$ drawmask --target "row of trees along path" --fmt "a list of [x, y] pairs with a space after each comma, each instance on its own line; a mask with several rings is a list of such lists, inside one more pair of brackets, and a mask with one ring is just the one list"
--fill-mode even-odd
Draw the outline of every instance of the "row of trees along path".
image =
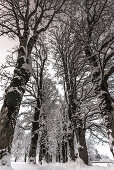
[[[114, 115], [113, 100], [108, 87], [108, 81], [114, 70], [113, 58], [114, 52], [113, 46], [114, 41], [113, 24], [113, 8], [114, 4], [109, 0], [95, 0], [97, 1], [83, 0], [82, 2], [76, 1], [59, 0], [51, 1], [42, 0], [42, 1], [37, 0], [32, 2], [29, 0], [24, 1], [22, 0], [18, 2], [14, 0], [6, 0], [4, 1], [0, 1], [0, 35], [7, 35], [11, 38], [18, 38], [19, 44], [18, 55], [13, 75], [10, 83], [5, 92], [4, 101], [0, 115], [0, 159], [1, 161], [8, 151], [10, 153], [17, 118], [19, 113], [20, 107], [27, 84], [31, 76], [32, 75], [36, 85], [35, 99], [36, 103], [32, 124], [31, 138], [29, 156], [29, 161], [35, 163], [36, 163], [36, 154], [40, 124], [40, 117], [42, 106], [44, 103], [43, 82], [45, 78], [45, 66], [47, 59], [48, 52], [47, 48], [44, 44], [44, 40], [40, 39], [40, 35], [42, 38], [44, 33], [48, 33], [48, 44], [51, 44], [51, 52], [55, 61], [55, 66], [58, 75], [64, 87], [65, 97], [64, 105], [68, 108], [65, 111], [67, 114], [68, 133], [65, 126], [63, 127], [65, 134], [67, 131], [67, 137], [63, 135], [62, 142], [62, 153], [64, 162], [68, 161], [67, 154], [67, 147], [69, 148], [71, 160], [75, 160], [74, 133], [77, 140], [77, 144], [78, 156], [88, 165], [88, 154], [86, 140], [86, 132], [94, 127], [98, 127], [102, 128], [93, 122], [96, 112], [100, 115], [102, 116], [102, 123], [106, 130], [110, 143], [110, 150], [114, 156]], [[96, 97], [99, 105], [99, 110], [95, 107], [95, 112], [93, 113], [89, 110], [87, 104], [91, 97], [91, 103], [94, 107], [94, 97]], [[41, 144], [39, 159], [41, 161], [46, 153], [45, 145]], [[41, 140], [48, 135], [45, 128]], [[60, 144], [58, 141], [58, 161], [59, 157]], [[35, 69], [32, 68], [32, 60], [36, 65]], [[82, 109], [86, 106], [87, 113]], [[53, 158], [48, 152], [48, 157]], [[68, 140], [68, 146], [67, 146], [66, 139]], [[90, 76], [93, 78], [91, 82]], [[46, 119], [45, 114], [43, 119]], [[92, 71], [90, 74], [90, 67]], [[89, 122], [91, 118], [91, 125]], [[40, 45], [40, 50], [38, 49]]]
[[[39, 35], [43, 32], [47, 30], [56, 14], [58, 14], [60, 10], [65, 2], [65, 0], [56, 1], [56, 0], [54, 2], [50, 1], [40, 1], [38, 0], [34, 1], [26, 0], [28, 1], [23, 1], [23, 0], [18, 2], [15, 0], [6, 0], [4, 1], [0, 1], [0, 34], [3, 35], [8, 35], [13, 38], [17, 37], [19, 41], [18, 57], [17, 60], [16, 66], [14, 70], [14, 74], [10, 84], [6, 90], [5, 91], [5, 96], [4, 103], [1, 110], [0, 119], [0, 150], [1, 150], [0, 154], [0, 158], [1, 160], [5, 153], [6, 155], [7, 150], [10, 151], [11, 144], [13, 139], [14, 129], [15, 129], [16, 121], [19, 111], [20, 106], [26, 86], [27, 82], [28, 82], [32, 72], [31, 58], [31, 54], [33, 47], [37, 40]], [[42, 25], [43, 22], [43, 27]]]

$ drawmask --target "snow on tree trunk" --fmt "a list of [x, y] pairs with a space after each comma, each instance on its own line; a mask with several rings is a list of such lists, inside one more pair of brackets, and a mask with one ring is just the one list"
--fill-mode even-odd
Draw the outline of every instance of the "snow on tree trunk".
[[74, 143], [74, 131], [70, 125], [68, 135], [68, 140], [69, 152], [71, 161], [75, 161], [75, 156]]
[[105, 80], [105, 77], [102, 77], [102, 73], [100, 71], [99, 67], [94, 67], [92, 76], [92, 80], [94, 87], [95, 92], [97, 96], [98, 103], [100, 108], [102, 117], [103, 117], [105, 126], [106, 126], [107, 134], [109, 139], [110, 149], [114, 157], [114, 108], [112, 106], [111, 98], [109, 93], [108, 91], [108, 87], [107, 80]]
[[[71, 106], [70, 104], [71, 115], [70, 113], [71, 117], [69, 117], [71, 120], [75, 133], [76, 138], [81, 147], [82, 148], [78, 148], [79, 155], [81, 159], [86, 163], [84, 164], [88, 164], [88, 155], [86, 143], [85, 134], [85, 130], [83, 128], [83, 124], [80, 114], [79, 107], [77, 110], [77, 107], [75, 103], [73, 102], [73, 98], [72, 96], [70, 100]], [[75, 159], [75, 151], [74, 153], [74, 161]], [[72, 141], [71, 143], [73, 143]]]
[[68, 95], [69, 99], [69, 104], [68, 108], [69, 106], [68, 111], [69, 122], [68, 127], [68, 142], [70, 155], [70, 159], [73, 161], [75, 161], [75, 157], [74, 142], [74, 129], [75, 125], [73, 123], [73, 119], [72, 118], [75, 113], [76, 109], [75, 104], [73, 102], [73, 97], [70, 93], [70, 95]]
[[5, 91], [4, 101], [3, 105], [1, 109], [0, 118], [0, 159], [2, 159], [5, 154], [6, 156], [9, 151], [12, 143], [16, 121], [19, 111], [20, 106], [25, 90], [26, 85], [30, 77], [31, 73], [31, 63], [30, 58], [28, 58], [26, 49], [25, 47], [20, 45], [20, 47], [18, 51], [18, 57], [15, 69], [14, 68], [14, 73], [13, 77], [9, 86]]
[[[3, 151], [3, 149], [1, 152], [0, 150], [0, 154], [2, 154], [2, 159], [0, 159], [0, 166], [2, 166], [6, 165], [8, 167], [12, 166], [11, 165], [10, 159], [10, 155], [7, 151], [7, 155], [6, 152]], [[5, 154], [4, 155], [4, 153], [5, 153]]]
[[108, 89], [107, 76], [104, 75], [105, 70], [102, 71], [100, 67], [100, 63], [98, 63], [98, 56], [92, 56], [92, 54], [89, 46], [87, 46], [85, 52], [87, 58], [89, 58], [88, 61], [89, 61], [91, 65], [92, 75], [92, 81], [95, 93], [97, 97], [98, 102], [100, 110], [101, 110], [101, 115], [104, 120], [104, 125], [106, 126], [108, 138], [109, 138], [110, 149], [114, 157], [114, 108], [112, 107], [112, 103], [110, 95]]
[[35, 109], [34, 119], [32, 125], [31, 140], [30, 148], [29, 155], [29, 162], [34, 163], [35, 165], [36, 161], [36, 153], [37, 147], [38, 137], [39, 123], [40, 110], [41, 106], [39, 102], [41, 101], [37, 102], [37, 107]]
[[42, 161], [45, 160], [46, 152], [46, 144], [45, 143], [41, 143], [40, 146], [39, 157], [39, 161], [42, 165]]
[[77, 129], [76, 128], [75, 133], [77, 140], [77, 146], [78, 144], [77, 148], [78, 152], [78, 157], [82, 159], [86, 165], [87, 163], [88, 165], [88, 155], [86, 142], [85, 135], [85, 130], [81, 129]]
[[61, 156], [60, 145], [58, 142], [56, 150], [56, 162], [59, 162], [60, 164], [61, 160]]
[[62, 145], [62, 162], [64, 163], [68, 161], [67, 152], [67, 143], [66, 140], [65, 142], [63, 138]]
[[[111, 48], [112, 55], [110, 56], [110, 52], [109, 50], [111, 46], [110, 46], [113, 42], [114, 38], [114, 34], [113, 33], [109, 35], [102, 40], [100, 39], [101, 35], [96, 39], [97, 40], [93, 39], [94, 31], [97, 27], [97, 25], [102, 17], [102, 15], [105, 10], [106, 4], [107, 6], [107, 2], [106, 0], [102, 7], [98, 10], [102, 12], [98, 13], [96, 18], [94, 17], [95, 13], [93, 12], [93, 14], [92, 13], [90, 8], [88, 8], [89, 3], [86, 3], [86, 7], [85, 5], [87, 11], [86, 13], [87, 19], [86, 17], [87, 25], [87, 40], [85, 48], [85, 53], [86, 57], [90, 64], [92, 72], [92, 80], [94, 88], [94, 90], [96, 94], [99, 105], [101, 111], [101, 115], [104, 120], [104, 123], [106, 127], [108, 136], [109, 137], [110, 149], [114, 157], [114, 109], [112, 106], [112, 104], [110, 96], [108, 89], [108, 85], [107, 81], [108, 77], [108, 73], [105, 77], [105, 75], [107, 68], [105, 67], [107, 63], [107, 62], [113, 55], [113, 51]], [[109, 71], [107, 72], [113, 73], [114, 67], [111, 67]], [[96, 40], [99, 42], [96, 47], [93, 45]], [[93, 11], [94, 11], [96, 7], [93, 1]], [[105, 50], [107, 51], [105, 55], [103, 54]], [[99, 33], [96, 32], [96, 38]], [[92, 15], [91, 17], [90, 18], [91, 13]], [[109, 22], [108, 19], [107, 22]], [[110, 57], [108, 57], [109, 54]]]

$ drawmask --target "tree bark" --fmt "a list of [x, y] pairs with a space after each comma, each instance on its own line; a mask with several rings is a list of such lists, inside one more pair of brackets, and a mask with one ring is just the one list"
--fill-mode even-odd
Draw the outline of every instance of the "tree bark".
[[[108, 35], [107, 40], [106, 38], [101, 42], [100, 43], [101, 46], [99, 50], [97, 51], [95, 49], [97, 48], [95, 47], [94, 51], [92, 49], [94, 48], [90, 46], [93, 44], [94, 44], [95, 40], [93, 41], [92, 37], [94, 33], [94, 29], [96, 25], [97, 22], [97, 25], [99, 20], [100, 20], [102, 12], [104, 11], [107, 1], [106, 0], [102, 7], [99, 11], [101, 10], [101, 12], [97, 14], [97, 20], [93, 17], [95, 13], [94, 12], [90, 19], [90, 14], [91, 12], [89, 8], [88, 7], [88, 1], [86, 4], [87, 16], [86, 20], [87, 22], [87, 44], [85, 47], [85, 51], [86, 57], [90, 64], [92, 72], [92, 80], [94, 88], [98, 101], [99, 106], [101, 111], [101, 115], [104, 120], [104, 123], [106, 127], [107, 133], [109, 140], [110, 145], [110, 149], [114, 157], [114, 108], [112, 107], [112, 103], [110, 95], [108, 89], [108, 85], [107, 81], [108, 77], [104, 75], [106, 67], [105, 69], [105, 67], [107, 62], [106, 60], [106, 55], [102, 61], [100, 57], [100, 54], [103, 54], [103, 50], [108, 47], [109, 48], [111, 42], [113, 43], [114, 38], [114, 34], [112, 34]], [[93, 10], [96, 8], [93, 4]], [[96, 55], [94, 53], [95, 50], [97, 52]], [[113, 72], [114, 68], [113, 69], [111, 72]], [[108, 52], [107, 50], [107, 53], [107, 56]], [[101, 63], [103, 62], [103, 64]]]
[[47, 163], [51, 163], [52, 161], [52, 156], [49, 152], [48, 147], [46, 150], [45, 159]]
[[15, 127], [17, 118], [19, 112], [20, 106], [25, 90], [26, 85], [31, 75], [31, 60], [30, 56], [27, 55], [26, 46], [23, 46], [23, 44], [20, 44], [20, 47], [18, 51], [18, 57], [15, 69], [14, 70], [14, 75], [9, 86], [5, 91], [4, 103], [1, 110], [0, 117], [0, 159], [2, 159], [4, 155], [6, 155], [9, 149], [7, 148], [10, 148], [12, 143], [14, 132]]
[[[39, 157], [39, 161], [42, 165], [42, 161], [44, 158], [46, 162], [46, 158], [47, 144], [47, 129], [43, 129], [42, 134], [40, 141], [40, 146]], [[44, 128], [45, 128], [45, 127], [44, 126]]]
[[68, 141], [69, 149], [70, 157], [71, 161], [75, 161], [75, 156], [74, 143], [74, 130], [72, 129], [71, 133], [69, 133], [68, 137]]
[[95, 56], [91, 57], [92, 55], [91, 51], [90, 53], [90, 48], [91, 47], [87, 46], [85, 51], [86, 55], [87, 58], [91, 58], [88, 60], [90, 63], [92, 71], [92, 81], [95, 93], [97, 97], [98, 102], [101, 112], [100, 112], [102, 117], [104, 121], [105, 127], [106, 125], [107, 134], [109, 139], [110, 149], [114, 157], [114, 155], [114, 123], [114, 109], [112, 105], [111, 97], [109, 93], [108, 88], [107, 77], [103, 74], [104, 72], [104, 70], [101, 71], [98, 61], [98, 56]]
[[94, 88], [97, 98], [100, 109], [101, 113], [100, 111], [102, 118], [103, 116], [104, 123], [106, 127], [107, 133], [109, 139], [110, 151], [111, 151], [114, 157], [114, 148], [113, 150], [114, 146], [114, 109], [112, 105], [111, 97], [108, 90], [108, 84], [106, 79], [105, 81], [105, 76], [104, 78], [103, 76], [101, 81], [101, 76], [102, 72], [101, 74], [100, 70], [98, 66], [96, 71], [96, 68], [94, 68], [95, 70], [93, 73], [92, 77], [92, 81], [94, 86]]
[[[45, 63], [45, 62], [47, 58], [43, 61], [43, 64], [41, 68], [40, 69], [40, 75], [38, 78], [39, 73], [38, 75], [38, 66], [37, 69], [37, 76], [35, 80], [36, 81], [37, 89], [37, 106], [35, 110], [34, 119], [33, 123], [32, 124], [31, 141], [29, 155], [29, 162], [31, 162], [35, 164], [36, 162], [36, 153], [37, 147], [38, 137], [39, 125], [39, 121], [40, 111], [42, 104], [42, 88], [43, 78], [43, 74]], [[39, 78], [39, 82], [38, 80]]]
[[27, 160], [27, 153], [25, 153], [24, 156], [24, 162], [28, 161]]
[[[73, 131], [76, 129], [80, 130], [76, 127], [80, 126], [80, 127], [83, 132], [82, 126], [83, 128], [83, 124], [81, 120], [80, 119], [80, 115], [78, 111], [78, 107], [76, 103], [75, 102], [77, 98], [76, 89], [72, 89], [74, 88], [72, 87], [77, 85], [73, 83], [72, 74], [73, 74], [72, 71], [73, 67], [71, 68], [70, 69], [70, 77], [68, 73], [67, 63], [65, 63], [64, 57], [63, 59], [63, 65], [64, 69], [65, 79], [68, 95], [68, 116], [70, 121], [72, 125], [71, 126], [71, 132], [73, 132], [69, 134], [68, 140], [70, 151], [70, 156], [71, 160], [75, 161], [75, 157], [74, 144], [74, 137], [72, 136], [74, 133]], [[79, 132], [77, 130], [76, 137], [81, 146], [85, 148], [83, 149], [79, 149], [79, 155], [82, 160], [87, 164], [88, 164], [88, 156], [86, 142], [85, 137], [85, 133]], [[84, 143], [82, 143], [81, 135], [84, 141]], [[75, 78], [75, 75], [74, 76]]]
[[63, 138], [62, 145], [62, 162], [64, 163], [68, 161], [67, 152], [67, 143], [66, 140], [65, 142]]
[[78, 149], [77, 147], [78, 151], [78, 155], [84, 162], [84, 163], [88, 165], [88, 155], [86, 142], [85, 135], [85, 130], [83, 129], [76, 129], [75, 131], [76, 139], [77, 137]]
[[56, 150], [56, 162], [59, 162], [60, 164], [61, 160], [61, 156], [60, 145], [59, 142]]
[[43, 158], [45, 158], [46, 151], [45, 144], [43, 143], [41, 144], [40, 145], [39, 157], [39, 161], [41, 165], [42, 163]]
[[32, 128], [31, 137], [31, 141], [29, 155], [29, 162], [34, 163], [35, 165], [36, 161], [36, 155], [37, 147], [38, 137], [39, 123], [40, 110], [41, 106], [39, 98], [37, 102], [37, 107], [35, 109], [34, 119], [32, 123]]
[[15, 157], [15, 162], [17, 162], [17, 157]]

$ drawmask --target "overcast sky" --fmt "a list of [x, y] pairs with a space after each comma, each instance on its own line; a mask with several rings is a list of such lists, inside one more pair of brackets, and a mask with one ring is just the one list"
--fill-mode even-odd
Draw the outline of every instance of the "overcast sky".
[[15, 40], [16, 41], [12, 40], [11, 40], [6, 37], [0, 37], [0, 65], [5, 62], [6, 57], [8, 53], [8, 51], [9, 51], [19, 43]]

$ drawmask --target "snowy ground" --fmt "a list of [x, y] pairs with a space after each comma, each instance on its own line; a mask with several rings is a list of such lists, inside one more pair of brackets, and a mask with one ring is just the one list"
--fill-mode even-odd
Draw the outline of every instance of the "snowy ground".
[[6, 167], [0, 166], [0, 170], [114, 170], [114, 165], [109, 165], [109, 163], [106, 167], [102, 166], [98, 166], [96, 165], [92, 166], [88, 166], [84, 164], [81, 160], [76, 160], [78, 161], [74, 163], [74, 162], [62, 164], [57, 163], [53, 164], [49, 164], [37, 165], [32, 165], [28, 163], [20, 162], [12, 162], [12, 168], [8, 167]]

